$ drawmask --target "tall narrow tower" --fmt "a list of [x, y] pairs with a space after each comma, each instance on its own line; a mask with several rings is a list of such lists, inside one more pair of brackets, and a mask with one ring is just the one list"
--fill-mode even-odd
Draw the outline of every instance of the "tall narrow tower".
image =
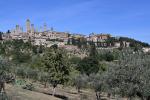
[[27, 19], [26, 24], [26, 29], [27, 33], [31, 33], [31, 26], [30, 21], [31, 20]]
[[42, 30], [42, 26], [40, 26], [40, 32], [44, 31]]
[[18, 34], [19, 34], [20, 30], [20, 26], [18, 25], [16, 25], [15, 33]]
[[52, 33], [54, 30], [54, 28], [52, 26], [51, 29]]
[[31, 33], [34, 33], [35, 32], [34, 25], [35, 24], [31, 24]]
[[44, 23], [44, 31], [47, 31], [47, 25], [48, 24]]

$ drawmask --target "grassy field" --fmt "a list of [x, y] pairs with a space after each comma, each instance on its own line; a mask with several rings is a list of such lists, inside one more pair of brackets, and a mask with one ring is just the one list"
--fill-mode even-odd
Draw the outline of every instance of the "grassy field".
[[[55, 97], [51, 95], [52, 93], [52, 89], [51, 87], [45, 88], [44, 89], [42, 85], [37, 85], [37, 83], [35, 89], [32, 91], [24, 89], [23, 90], [21, 86], [15, 86], [7, 84], [6, 85], [6, 91], [7, 95], [10, 99], [11, 100], [96, 100], [95, 94], [94, 91], [90, 90], [82, 90], [82, 93], [78, 94], [76, 89], [71, 87], [59, 87], [56, 89], [56, 93]], [[109, 99], [104, 95], [102, 100], [127, 100], [122, 98], [118, 99], [112, 99], [114, 98]]]
[[92, 93], [85, 91], [83, 92], [85, 93], [78, 94], [76, 90], [73, 88], [66, 88], [58, 87], [56, 90], [57, 93], [56, 94], [54, 98], [51, 94], [52, 94], [52, 89], [51, 87], [47, 88], [45, 88], [38, 86], [34, 89], [36, 90], [30, 91], [31, 90], [21, 89], [23, 88], [19, 86], [15, 86], [7, 84], [6, 87], [6, 92], [8, 97], [12, 100], [96, 100], [93, 98], [94, 94], [92, 97]]
[[61, 100], [61, 99], [48, 95], [41, 93], [36, 92], [23, 89], [19, 87], [10, 85], [7, 85], [6, 92], [8, 96], [9, 97], [13, 100]]

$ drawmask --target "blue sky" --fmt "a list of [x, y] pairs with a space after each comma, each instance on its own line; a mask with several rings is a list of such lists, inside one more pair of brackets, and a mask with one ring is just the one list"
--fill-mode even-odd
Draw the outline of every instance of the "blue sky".
[[69, 31], [75, 33], [77, 33], [88, 34], [92, 32], [101, 33], [101, 32], [106, 33], [111, 33], [112, 35], [119, 36], [125, 36], [137, 39], [146, 42], [150, 43], [150, 0], [0, 0], [0, 31], [4, 31], [5, 32], [6, 30], [14, 28], [16, 24], [20, 24], [20, 25], [25, 27], [25, 22], [28, 17], [30, 19], [32, 23], [34, 23], [36, 27], [40, 27], [41, 26], [46, 22], [49, 27], [54, 27], [55, 30], [60, 31]]

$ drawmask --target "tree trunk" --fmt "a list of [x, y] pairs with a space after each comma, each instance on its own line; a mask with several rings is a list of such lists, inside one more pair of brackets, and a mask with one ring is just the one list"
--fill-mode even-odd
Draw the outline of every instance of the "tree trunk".
[[111, 94], [109, 93], [107, 94], [108, 100], [110, 100], [111, 96]]
[[99, 97], [96, 91], [96, 96], [97, 100], [99, 100]]
[[47, 88], [47, 82], [44, 82], [44, 88]]
[[0, 83], [0, 93], [3, 92], [5, 92], [5, 83], [6, 82], [2, 81]]
[[146, 100], [150, 100], [150, 96], [148, 96]]
[[140, 96], [141, 100], [148, 100], [142, 96], [141, 98]]
[[77, 88], [79, 94], [81, 92], [80, 89], [81, 88]]
[[141, 92], [137, 92], [136, 95], [142, 100], [146, 100], [146, 99], [142, 94]]
[[130, 98], [129, 96], [127, 100], [131, 100], [131, 96]]
[[53, 92], [52, 96], [55, 96], [56, 89], [57, 85], [56, 81], [53, 85]]
[[53, 96], [55, 96], [56, 88], [55, 86], [53, 89], [52, 97]]
[[96, 96], [97, 100], [101, 100], [101, 96], [100, 93], [96, 92]]

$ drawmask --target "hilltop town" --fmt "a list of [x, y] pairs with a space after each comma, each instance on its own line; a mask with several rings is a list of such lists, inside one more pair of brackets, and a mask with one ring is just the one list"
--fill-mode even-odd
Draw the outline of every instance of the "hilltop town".
[[[109, 47], [113, 46], [116, 47], [120, 47], [120, 43], [116, 42], [115, 44], [107, 43], [106, 44], [106, 40], [110, 39], [112, 36], [109, 34], [102, 33], [98, 34], [93, 33], [88, 36], [87, 36], [80, 34], [72, 34], [68, 32], [59, 32], [54, 30], [53, 28], [49, 29], [48, 29], [46, 24], [44, 24], [42, 28], [41, 26], [39, 30], [34, 27], [34, 24], [31, 24], [30, 20], [28, 18], [26, 21], [26, 31], [23, 31], [23, 27], [19, 26], [21, 25], [16, 25], [15, 29], [13, 29], [7, 34], [3, 34], [2, 38], [4, 39], [2, 40], [10, 40], [17, 39], [21, 39], [25, 42], [29, 40], [31, 40], [33, 45], [43, 45], [49, 47], [54, 44], [57, 44], [59, 46], [63, 46], [69, 44], [75, 44], [72, 42], [76, 42], [78, 40], [82, 41], [86, 41], [87, 46], [90, 42], [96, 43], [95, 44], [96, 46], [101, 47]], [[129, 47], [129, 42], [124, 41], [124, 45], [127, 47]]]
[[39, 29], [34, 26], [28, 18], [26, 21], [26, 29], [24, 30], [20, 25], [16, 25], [16, 27], [5, 34], [2, 34], [2, 40], [23, 40], [24, 42], [31, 41], [32, 44], [36, 46], [40, 46], [41, 45], [46, 47], [50, 47], [53, 45], [57, 45], [58, 47], [62, 47], [67, 49], [71, 49], [73, 50], [78, 48], [85, 47], [91, 44], [92, 43], [98, 48], [107, 49], [111, 49], [123, 47], [128, 47], [135, 46], [135, 44], [136, 42], [142, 45], [144, 52], [149, 52], [150, 50], [150, 48], [147, 48], [149, 45], [145, 43], [138, 41], [133, 40], [128, 38], [116, 37], [115, 37], [110, 34], [104, 33], [95, 34], [97, 33], [92, 33], [87, 36], [82, 34], [76, 34], [68, 32], [63, 32], [55, 31], [53, 27], [49, 28], [48, 28], [46, 24], [45, 24]]

